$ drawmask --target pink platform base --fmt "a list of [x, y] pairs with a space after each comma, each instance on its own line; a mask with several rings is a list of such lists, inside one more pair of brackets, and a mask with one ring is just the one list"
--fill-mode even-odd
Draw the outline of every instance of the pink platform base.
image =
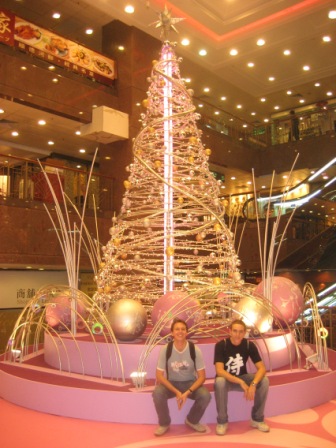
[[[64, 416], [98, 421], [145, 424], [157, 424], [157, 418], [152, 401], [151, 393], [154, 387], [153, 380], [157, 351], [153, 351], [147, 366], [148, 381], [145, 388], [137, 391], [128, 379], [125, 384], [95, 377], [93, 372], [84, 376], [78, 373], [59, 372], [52, 348], [56, 346], [48, 340], [41, 352], [20, 363], [9, 363], [0, 359], [0, 397], [15, 404], [41, 412]], [[292, 365], [291, 370], [285, 363], [285, 359], [279, 344], [272, 336], [266, 349], [272, 362], [272, 372], [268, 373], [270, 381], [270, 389], [265, 412], [265, 418], [295, 412], [319, 405], [336, 398], [336, 352], [328, 350], [330, 371], [318, 372], [315, 368], [308, 370]], [[205, 423], [216, 423], [215, 400], [213, 394], [213, 372], [212, 357], [215, 342], [203, 344], [202, 340], [198, 342], [207, 364], [207, 386], [211, 390], [212, 399], [202, 420]], [[229, 421], [249, 420], [252, 404], [245, 401], [242, 393], [230, 391], [229, 406]], [[122, 355], [125, 360], [125, 377], [136, 369], [137, 356], [144, 348], [143, 344], [121, 344]], [[183, 423], [186, 415], [192, 403], [190, 399], [181, 411], [177, 410], [175, 400], [170, 400], [169, 404], [173, 423]], [[86, 351], [83, 343], [82, 353], [93, 351], [88, 341]], [[292, 342], [289, 337], [288, 346], [295, 359]], [[273, 364], [283, 364], [276, 367]]]

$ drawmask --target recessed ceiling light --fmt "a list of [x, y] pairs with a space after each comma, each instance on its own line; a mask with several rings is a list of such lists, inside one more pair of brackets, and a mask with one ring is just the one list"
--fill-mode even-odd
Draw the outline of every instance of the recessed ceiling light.
[[268, 118], [264, 118], [264, 123], [268, 123], [269, 121], [269, 119]]
[[281, 107], [277, 105], [275, 106], [274, 107], [275, 110], [279, 110], [280, 108]]
[[292, 91], [290, 90], [289, 89], [286, 93], [288, 94], [286, 95], [292, 95]]
[[208, 93], [210, 90], [210, 88], [208, 87], [206, 87], [202, 90], [206, 93]]
[[74, 133], [77, 135], [81, 135], [81, 131], [78, 130]]
[[249, 62], [248, 64], [247, 62], [247, 66], [251, 68], [254, 67], [255, 64], [253, 62]]
[[42, 119], [38, 121], [38, 124], [42, 126], [46, 125], [46, 121]]
[[299, 101], [300, 103], [304, 103], [306, 101], [304, 99], [300, 99]]
[[85, 34], [90, 35], [94, 34], [93, 33], [93, 29], [92, 28], [88, 28], [85, 30]]
[[240, 105], [239, 103], [236, 107], [238, 108], [236, 109], [241, 109], [242, 107], [241, 103]]
[[261, 102], [266, 102], [266, 98], [263, 97], [261, 98], [260, 99]]
[[336, 19], [336, 10], [330, 10], [328, 14], [329, 19]]
[[119, 51], [124, 51], [125, 49], [125, 47], [121, 45], [119, 45], [118, 48]]
[[306, 65], [304, 66], [303, 67], [304, 72], [305, 71], [309, 71], [310, 70], [310, 66]]
[[291, 53], [291, 51], [287, 49], [283, 51], [283, 53], [285, 56], [289, 56]]
[[50, 141], [52, 140], [48, 141], [48, 145], [54, 145], [54, 141]]
[[333, 92], [329, 91], [325, 94], [328, 96], [333, 96]]
[[52, 14], [52, 17], [55, 19], [59, 19], [61, 16], [62, 15], [58, 12], [56, 12]]
[[330, 42], [331, 41], [331, 37], [329, 36], [323, 36], [322, 40], [324, 41], [322, 42]]
[[238, 50], [236, 49], [231, 49], [229, 53], [231, 56], [236, 56], [238, 54]]
[[198, 107], [201, 108], [203, 107], [203, 104], [198, 104]]
[[187, 38], [185, 38], [181, 40], [181, 45], [186, 46], [190, 45], [190, 40]]
[[26, 66], [22, 66], [19, 68], [23, 71], [27, 70], [27, 67]]
[[127, 5], [124, 9], [125, 12], [129, 14], [133, 14], [135, 9], [134, 10], [134, 6], [132, 5]]
[[55, 70], [56, 67], [53, 65], [51, 65], [47, 68], [52, 71]]
[[321, 84], [318, 82], [317, 82], [313, 85], [316, 87], [320, 87]]
[[265, 40], [261, 38], [257, 40], [257, 45], [259, 46], [261, 46], [265, 45]]
[[80, 153], [84, 153], [87, 151], [83, 148], [82, 148], [80, 149], [79, 150]]
[[264, 189], [267, 187], [264, 185], [262, 185], [261, 188]]
[[10, 134], [14, 137], [15, 137], [19, 135], [18, 131], [14, 131]]
[[227, 98], [224, 96], [223, 95], [220, 99], [222, 100], [220, 101], [226, 101]]
[[191, 78], [186, 78], [183, 80], [187, 83], [190, 83], [191, 82]]
[[58, 83], [59, 81], [59, 79], [57, 78], [53, 78], [52, 81], [54, 83]]
[[237, 177], [233, 176], [232, 175], [231, 180], [236, 180], [236, 178]]
[[270, 81], [274, 81], [275, 79], [275, 77], [271, 76], [267, 79]]
[[77, 165], [76, 168], [79, 169], [81, 168], [81, 165]]
[[215, 111], [214, 113], [215, 115], [219, 115], [221, 113], [219, 111]]
[[243, 128], [247, 128], [249, 126], [247, 124], [243, 124]]
[[251, 115], [254, 116], [256, 115], [256, 112], [251, 112]]
[[0, 114], [4, 113], [4, 110], [2, 109], [0, 109]]
[[205, 49], [201, 49], [199, 52], [199, 55], [202, 56], [206, 56], [207, 55], [207, 51]]

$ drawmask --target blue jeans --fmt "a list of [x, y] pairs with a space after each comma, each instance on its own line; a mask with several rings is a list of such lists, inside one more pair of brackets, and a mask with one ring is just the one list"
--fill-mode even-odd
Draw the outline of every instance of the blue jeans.
[[[176, 395], [161, 384], [160, 384], [155, 387], [152, 395], [160, 426], [169, 426], [171, 422], [168, 405], [168, 399], [175, 397]], [[194, 402], [187, 416], [188, 421], [194, 424], [199, 423], [210, 401], [211, 397], [210, 392], [202, 385], [187, 397], [195, 401]], [[176, 388], [183, 393], [189, 389], [195, 381], [184, 381], [183, 382], [171, 381], [175, 388]]]
[[[216, 377], [214, 386], [217, 412], [217, 421], [220, 425], [228, 422], [227, 406], [228, 400], [228, 391], [233, 390], [243, 392], [243, 390], [239, 384], [233, 383], [228, 381], [222, 377]], [[254, 400], [254, 404], [252, 408], [251, 417], [254, 421], [261, 422], [264, 420], [264, 410], [268, 393], [269, 385], [269, 381], [267, 377], [265, 377], [257, 384]], [[250, 385], [254, 378], [254, 374], [244, 374], [239, 377], [248, 385]]]

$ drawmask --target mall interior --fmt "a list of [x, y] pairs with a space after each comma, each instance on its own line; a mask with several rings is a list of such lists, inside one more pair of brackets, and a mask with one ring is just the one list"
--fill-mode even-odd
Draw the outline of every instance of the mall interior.
[[[123, 10], [133, 2], [112, 2], [80, 0], [2, 0], [0, 10], [0, 277], [3, 285], [8, 274], [14, 275], [8, 293], [0, 291], [0, 350], [4, 349], [9, 334], [27, 296], [19, 297], [20, 283], [26, 285], [26, 275], [47, 275], [51, 284], [56, 274], [65, 272], [64, 257], [46, 209], [53, 215], [55, 203], [42, 172], [42, 166], [51, 179], [61, 177], [65, 194], [82, 210], [84, 192], [90, 179], [84, 222], [93, 234], [98, 226], [100, 240], [104, 245], [110, 238], [111, 219], [119, 213], [125, 189], [124, 184], [133, 155], [133, 142], [139, 131], [153, 60], [158, 59], [162, 37], [157, 22], [166, 3], [175, 21], [168, 38], [176, 42], [175, 52], [181, 56], [180, 71], [188, 89], [192, 89], [204, 145], [211, 149], [209, 167], [221, 185], [221, 197], [226, 204], [225, 222], [235, 229], [243, 278], [252, 284], [260, 281], [260, 255], [258, 246], [257, 227], [261, 228], [266, 240], [271, 238], [270, 227], [281, 212], [280, 234], [285, 231], [275, 273], [293, 280], [301, 287], [308, 281], [312, 284], [321, 303], [324, 324], [329, 331], [328, 346], [336, 348], [336, 284], [335, 181], [336, 171], [335, 144], [336, 122], [336, 21], [328, 17], [329, 11], [336, 7], [335, 2], [322, 0], [230, 2], [215, 1], [165, 2], [157, 0], [137, 1], [133, 12]], [[95, 287], [88, 256], [84, 254], [80, 268], [82, 286], [85, 292], [93, 292]], [[15, 23], [15, 35], [6, 40], [7, 31]], [[287, 195], [280, 212], [277, 197]], [[62, 201], [57, 179], [54, 184], [56, 196]], [[292, 111], [296, 112], [297, 124], [293, 120]], [[254, 45], [262, 37], [265, 43]], [[209, 53], [200, 56], [201, 48]]]

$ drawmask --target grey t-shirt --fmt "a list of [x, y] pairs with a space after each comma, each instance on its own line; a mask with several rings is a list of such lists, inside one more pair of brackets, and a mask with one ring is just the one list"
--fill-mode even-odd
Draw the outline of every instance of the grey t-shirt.
[[[169, 380], [174, 381], [190, 381], [195, 380], [197, 376], [194, 363], [190, 355], [189, 342], [183, 351], [179, 352], [173, 344], [172, 353], [168, 361], [168, 372]], [[166, 371], [166, 356], [167, 344], [161, 350], [159, 354], [158, 362], [157, 367], [158, 370]], [[196, 370], [200, 370], [205, 369], [205, 367], [201, 350], [195, 344], [195, 349], [196, 359], [195, 357]]]

